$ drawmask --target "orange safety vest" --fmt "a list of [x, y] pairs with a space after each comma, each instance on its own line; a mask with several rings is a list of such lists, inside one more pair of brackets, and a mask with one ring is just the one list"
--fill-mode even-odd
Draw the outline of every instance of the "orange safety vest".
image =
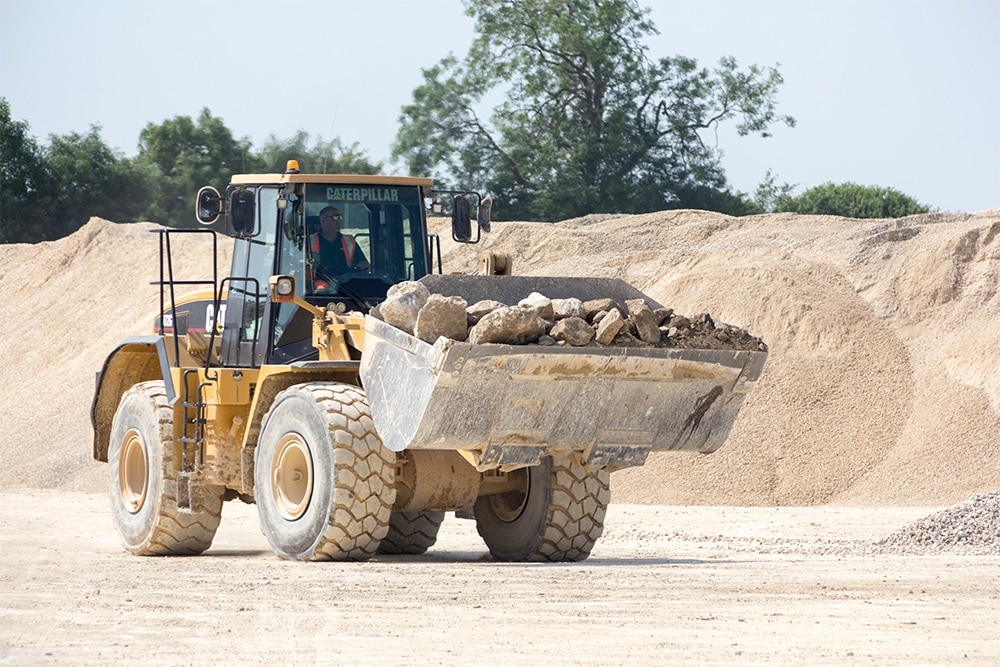
[[[341, 233], [341, 241], [344, 254], [348, 267], [353, 265], [355, 251], [357, 247], [357, 242], [353, 236]], [[312, 237], [311, 248], [311, 252], [316, 253], [320, 253], [320, 234], [314, 234]]]

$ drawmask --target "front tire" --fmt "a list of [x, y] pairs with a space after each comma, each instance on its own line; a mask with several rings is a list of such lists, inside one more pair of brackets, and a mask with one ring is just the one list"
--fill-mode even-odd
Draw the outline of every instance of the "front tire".
[[138, 383], [124, 394], [113, 419], [108, 459], [108, 480], [113, 522], [125, 548], [135, 555], [191, 555], [201, 553], [210, 547], [221, 518], [223, 487], [205, 486], [203, 512], [180, 511], [176, 506], [177, 490], [174, 444], [173, 410], [167, 399], [164, 383], [160, 381]]
[[395, 490], [393, 485], [394, 454], [382, 445], [373, 425], [364, 392], [355, 386], [332, 383], [310, 383], [292, 386], [279, 394], [264, 420], [255, 458], [255, 496], [262, 530], [276, 554], [290, 560], [365, 560], [374, 554], [387, 531]]
[[605, 512], [610, 499], [609, 474], [605, 469], [584, 467], [574, 459], [545, 457], [540, 464], [511, 472], [517, 488], [506, 492], [479, 497], [474, 507], [477, 529], [494, 558], [503, 561], [580, 561], [586, 559], [603, 531]]

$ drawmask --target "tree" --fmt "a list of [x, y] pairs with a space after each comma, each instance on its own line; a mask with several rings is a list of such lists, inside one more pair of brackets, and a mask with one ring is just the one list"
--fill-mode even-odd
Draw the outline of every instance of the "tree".
[[779, 185], [776, 181], [777, 176], [768, 170], [763, 181], [758, 185], [752, 198], [751, 209], [751, 214], [767, 213], [774, 212], [789, 199], [796, 186], [786, 182]]
[[22, 243], [57, 237], [46, 235], [47, 223], [50, 218], [52, 205], [52, 194], [42, 152], [34, 138], [29, 133], [28, 123], [12, 120], [9, 102], [4, 98], [0, 98], [0, 243]]
[[195, 121], [187, 116], [177, 116], [158, 125], [150, 122], [140, 133], [137, 163], [140, 168], [147, 169], [152, 200], [145, 214], [148, 219], [176, 227], [184, 227], [194, 225], [193, 204], [195, 195], [200, 186], [209, 185], [222, 189], [229, 183], [232, 174], [252, 172], [254, 164], [250, 151], [251, 145], [248, 138], [236, 139], [220, 118], [214, 117], [206, 107]]
[[301, 130], [288, 139], [280, 139], [272, 134], [255, 154], [255, 161], [264, 173], [278, 173], [283, 172], [289, 159], [298, 159], [301, 171], [311, 173], [376, 174], [382, 170], [383, 166], [381, 162], [371, 162], [356, 142], [346, 147], [338, 137], [325, 142], [320, 136], [313, 142], [309, 133]]
[[137, 221], [149, 203], [148, 187], [142, 173], [127, 159], [106, 145], [101, 138], [99, 126], [93, 124], [87, 134], [72, 133], [60, 136], [52, 135], [45, 151], [46, 165], [54, 191], [54, 206], [59, 215], [51, 221], [52, 239], [70, 234], [85, 224], [92, 215], [119, 222]]
[[[600, 212], [641, 212], [686, 206], [705, 199], [706, 189], [747, 203], [729, 191], [716, 149], [706, 143], [701, 133], [735, 118], [739, 134], [766, 133], [776, 121], [794, 125], [794, 119], [776, 113], [775, 96], [782, 79], [776, 68], [739, 69], [734, 58], [723, 58], [711, 73], [687, 57], [648, 59], [642, 40], [657, 29], [633, 0], [465, 0], [466, 12], [475, 19], [477, 37], [462, 63], [451, 55], [423, 72], [425, 82], [413, 92], [413, 103], [403, 108], [392, 158], [405, 160], [412, 173], [433, 174], [439, 181], [479, 187], [497, 196], [497, 217], [550, 220]], [[482, 101], [498, 82], [507, 83], [506, 99], [494, 108], [488, 121], [478, 115]]]
[[874, 186], [863, 186], [852, 183], [835, 184], [829, 182], [805, 191], [797, 197], [787, 197], [775, 207], [780, 211], [819, 215], [833, 215], [852, 218], [895, 218], [930, 212], [929, 208], [903, 193], [893, 189]]
[[87, 134], [50, 135], [48, 145], [41, 148], [28, 132], [28, 124], [11, 120], [9, 104], [0, 99], [2, 183], [0, 187], [0, 242], [33, 242], [56, 239], [75, 232], [94, 215], [120, 221], [134, 221], [147, 203], [146, 192], [140, 175], [129, 161], [108, 147], [101, 138], [99, 126], [92, 126]]

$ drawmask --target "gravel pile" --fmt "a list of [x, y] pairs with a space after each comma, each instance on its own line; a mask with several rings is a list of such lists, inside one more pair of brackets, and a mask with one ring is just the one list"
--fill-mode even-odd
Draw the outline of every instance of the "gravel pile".
[[824, 540], [818, 543], [806, 543], [778, 538], [752, 538], [736, 539], [743, 547], [763, 553], [802, 553], [818, 555], [937, 555], [941, 554], [962, 555], [1000, 555], [1000, 491], [977, 495], [907, 525], [886, 537], [876, 541], [858, 540]]
[[874, 551], [880, 553], [942, 553], [979, 554], [985, 555], [1000, 554], [1000, 491], [976, 495], [951, 507], [942, 510], [909, 525], [875, 543]]

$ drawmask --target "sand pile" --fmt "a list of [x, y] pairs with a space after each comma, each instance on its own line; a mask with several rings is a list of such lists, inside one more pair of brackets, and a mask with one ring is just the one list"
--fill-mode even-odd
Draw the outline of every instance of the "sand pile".
[[[855, 220], [787, 214], [738, 218], [698, 211], [674, 211], [636, 216], [596, 216], [554, 224], [498, 223], [480, 246], [459, 246], [441, 233], [446, 271], [472, 271], [482, 249], [510, 253], [516, 274], [620, 277], [677, 313], [703, 313], [753, 332], [767, 343], [771, 353], [758, 388], [750, 394], [726, 445], [713, 455], [657, 454], [643, 467], [613, 474], [613, 502], [728, 504], [948, 504], [1000, 488], [1000, 371], [996, 357], [1000, 336], [1000, 210], [973, 215], [924, 215], [895, 220]], [[115, 343], [128, 335], [147, 332], [157, 307], [157, 240], [148, 224], [118, 225], [95, 219], [72, 236], [49, 244], [0, 246], [0, 430], [0, 490], [21, 486], [102, 491], [105, 467], [91, 460], [89, 408], [96, 372]], [[178, 271], [202, 279], [211, 270], [205, 243], [192, 239], [174, 248]]]
[[[149, 284], [159, 279], [159, 235], [150, 232], [160, 226], [145, 223], [121, 225], [95, 218], [68, 238], [36, 244], [0, 245], [0, 490], [20, 486], [104, 491], [104, 465], [92, 461], [90, 408], [97, 372], [114, 346], [126, 336], [149, 334], [160, 303], [159, 288]], [[189, 237], [172, 237], [175, 276], [182, 279], [212, 279], [212, 245], [209, 235], [199, 234]], [[228, 275], [230, 246], [220, 242], [220, 273]]]
[[[896, 220], [856, 220], [788, 214], [737, 218], [706, 212], [682, 211], [568, 221], [552, 226], [524, 223], [497, 224], [485, 247], [512, 254], [515, 274], [619, 276], [665, 306], [681, 312], [710, 312], [719, 319], [746, 328], [766, 341], [771, 352], [759, 387], [749, 395], [727, 444], [712, 456], [654, 455], [645, 467], [615, 473], [612, 484], [613, 501], [716, 504], [771, 504], [852, 503], [947, 504], [1000, 486], [1000, 368], [993, 357], [1000, 339], [1000, 233], [1000, 210], [976, 215], [925, 215]], [[446, 254], [446, 265], [468, 270], [474, 267], [459, 248]]]

